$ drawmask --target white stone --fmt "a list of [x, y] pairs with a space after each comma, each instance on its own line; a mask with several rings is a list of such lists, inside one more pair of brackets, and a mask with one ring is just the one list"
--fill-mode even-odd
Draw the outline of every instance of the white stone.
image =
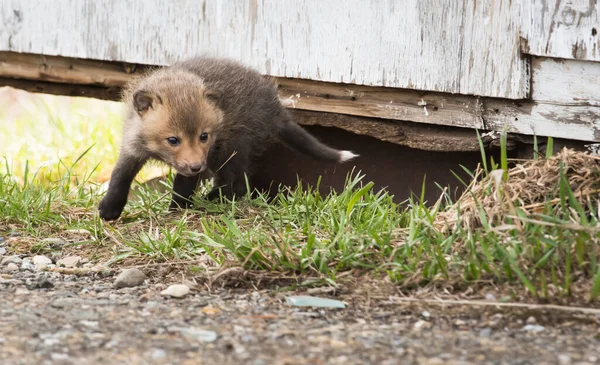
[[38, 268], [41, 266], [39, 265], [44, 265], [46, 266], [50, 264], [52, 264], [52, 260], [49, 258], [43, 255], [37, 255], [33, 257], [33, 264]]
[[182, 298], [188, 295], [190, 291], [190, 289], [187, 285], [179, 284], [173, 284], [175, 285], [170, 285], [167, 289], [163, 290], [160, 294], [163, 296], [167, 296], [177, 298]]
[[72, 268], [78, 266], [82, 259], [80, 256], [74, 255], [72, 256], [68, 256], [58, 260], [57, 265], [59, 266], [63, 266], [67, 268]]

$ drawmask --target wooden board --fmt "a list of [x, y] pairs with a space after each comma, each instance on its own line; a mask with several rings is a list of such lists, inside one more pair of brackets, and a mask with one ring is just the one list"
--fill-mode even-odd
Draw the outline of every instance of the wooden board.
[[600, 63], [584, 61], [533, 57], [532, 62], [533, 81], [532, 90], [532, 98], [539, 102], [559, 104], [565, 105], [592, 106], [600, 107]]
[[534, 55], [550, 57], [595, 61], [600, 61], [600, 11], [600, 2], [596, 0], [525, 0], [521, 2], [523, 7], [523, 35], [526, 41], [522, 45], [523, 52]]
[[[485, 94], [475, 93], [476, 95], [500, 97], [510, 97], [505, 95], [519, 95], [523, 98], [529, 97], [530, 87], [530, 77], [529, 62], [522, 57], [519, 48], [520, 44], [519, 35], [521, 18], [519, 2], [506, 0], [485, 1], [477, 0], [460, 1], [465, 5], [464, 32], [464, 37], [462, 49], [461, 76], [461, 85], [470, 85], [469, 88], [489, 91]], [[490, 90], [493, 86], [496, 90]]]
[[301, 1], [261, 0], [164, 1], [160, 0], [54, 0], [50, 1], [4, 0], [0, 2], [0, 20], [4, 21], [0, 34], [0, 50], [90, 59], [158, 65], [166, 65], [179, 58], [203, 53], [236, 59], [254, 67], [266, 75], [341, 83], [520, 99], [528, 96], [528, 80], [527, 63], [518, 56], [517, 2], [509, 0], [488, 1], [422, 0], [347, 0], [305, 0]]
[[[318, 82], [298, 79], [276, 78], [282, 102], [290, 108], [320, 112], [325, 112], [394, 121], [400, 120], [435, 125], [500, 131], [506, 126], [510, 131], [529, 135], [548, 136], [585, 141], [600, 141], [600, 107], [597, 103], [598, 89], [589, 90], [584, 86], [585, 80], [596, 80], [600, 75], [600, 70], [595, 63], [565, 60], [561, 62], [551, 59], [535, 59], [533, 79], [533, 100], [515, 100], [469, 96], [444, 93]], [[34, 91], [52, 90], [52, 84], [70, 85], [66, 93], [113, 99], [118, 94], [116, 90], [142, 70], [141, 66], [128, 64], [57, 57], [0, 52], [0, 85], [6, 84]], [[40, 83], [36, 85], [18, 84], [22, 79]], [[92, 89], [72, 88], [73, 85], [88, 85]], [[99, 92], [101, 87], [108, 88], [106, 93]], [[552, 90], [566, 90], [565, 95]], [[381, 138], [374, 129], [371, 135]], [[568, 96], [574, 94], [577, 100]]]

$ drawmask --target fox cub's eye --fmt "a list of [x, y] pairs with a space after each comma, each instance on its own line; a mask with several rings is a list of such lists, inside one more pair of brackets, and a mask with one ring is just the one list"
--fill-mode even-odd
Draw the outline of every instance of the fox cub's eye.
[[202, 133], [200, 136], [200, 141], [205, 142], [208, 140], [208, 133]]
[[180, 144], [180, 142], [179, 138], [175, 137], [169, 137], [166, 139], [168, 143], [172, 146], [176, 146]]

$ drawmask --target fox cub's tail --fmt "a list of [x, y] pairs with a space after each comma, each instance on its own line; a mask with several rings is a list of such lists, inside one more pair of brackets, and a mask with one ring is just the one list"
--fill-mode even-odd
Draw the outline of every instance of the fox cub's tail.
[[293, 121], [286, 121], [279, 132], [279, 136], [280, 140], [293, 149], [321, 161], [344, 162], [359, 156], [349, 151], [334, 149], [322, 143]]

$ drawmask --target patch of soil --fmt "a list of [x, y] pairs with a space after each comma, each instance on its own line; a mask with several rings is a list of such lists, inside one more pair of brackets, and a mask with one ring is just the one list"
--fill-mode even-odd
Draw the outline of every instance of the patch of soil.
[[[144, 284], [131, 288], [114, 289], [114, 273], [90, 272], [83, 276], [23, 269], [0, 275], [0, 363], [8, 365], [39, 364], [350, 364], [599, 364], [599, 315], [488, 306], [455, 305], [435, 305], [404, 301], [394, 286], [384, 282], [364, 280], [362, 284], [343, 287], [336, 291], [329, 288], [307, 288], [290, 291], [231, 287], [232, 281], [223, 282], [224, 288], [206, 284], [194, 286], [176, 270], [144, 269], [149, 277]], [[305, 294], [342, 300], [347, 304], [345, 309], [295, 307], [286, 303], [286, 295]], [[173, 282], [187, 282], [193, 291], [183, 299], [165, 298], [159, 293]], [[46, 289], [32, 289], [31, 284], [39, 281], [42, 275], [54, 285]]]

